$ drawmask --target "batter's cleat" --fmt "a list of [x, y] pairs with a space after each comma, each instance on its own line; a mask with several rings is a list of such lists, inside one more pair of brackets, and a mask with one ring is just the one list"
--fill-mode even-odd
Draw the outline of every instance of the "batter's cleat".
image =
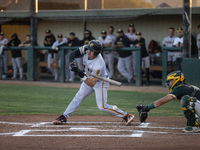
[[66, 124], [67, 120], [68, 119], [64, 117], [66, 116], [62, 115], [54, 121], [53, 122], [54, 125], [59, 125]]
[[200, 128], [198, 127], [186, 126], [188, 127], [185, 127], [182, 131], [185, 133], [199, 133], [200, 132]]
[[127, 127], [129, 125], [130, 125], [134, 118], [134, 115], [128, 114], [126, 114], [128, 115], [124, 117], [122, 121], [125, 122], [126, 122]]

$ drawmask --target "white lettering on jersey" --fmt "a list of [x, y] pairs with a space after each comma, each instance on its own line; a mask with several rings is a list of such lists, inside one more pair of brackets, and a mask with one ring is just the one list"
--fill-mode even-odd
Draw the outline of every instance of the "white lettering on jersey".
[[163, 45], [165, 45], [167, 47], [172, 47], [174, 42], [175, 38], [177, 38], [177, 36], [173, 36], [173, 37], [168, 36], [166, 37], [165, 37], [163, 41]]

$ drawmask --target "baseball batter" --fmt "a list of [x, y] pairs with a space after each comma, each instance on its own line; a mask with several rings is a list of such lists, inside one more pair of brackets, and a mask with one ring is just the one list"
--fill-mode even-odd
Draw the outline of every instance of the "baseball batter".
[[[171, 27], [169, 29], [169, 36], [165, 37], [163, 40], [163, 46], [170, 47], [172, 47], [175, 39], [177, 36], [174, 35], [174, 29], [175, 28]], [[176, 58], [174, 56], [174, 52], [172, 52], [168, 51], [168, 61], [172, 62], [170, 61], [175, 62]]]
[[[128, 33], [125, 34], [129, 39], [131, 43], [130, 45], [131, 48], [132, 46], [133, 48], [134, 44], [132, 44], [132, 42], [136, 40], [136, 35], [135, 31], [134, 24], [130, 23], [132, 24], [129, 24]], [[136, 51], [132, 51], [132, 66], [134, 78], [135, 78], [136, 74]]]
[[[200, 60], [200, 34], [198, 34], [197, 37], [197, 41], [198, 53], [198, 57]], [[198, 25], [199, 33], [200, 31], [200, 25]]]
[[167, 82], [166, 84], [169, 89], [169, 93], [164, 97], [147, 106], [139, 105], [137, 107], [140, 114], [140, 118], [141, 122], [144, 122], [146, 120], [147, 116], [147, 112], [155, 108], [159, 107], [168, 102], [175, 99], [179, 100], [184, 114], [186, 119], [187, 119], [187, 123], [185, 129], [184, 128], [183, 132], [200, 132], [200, 127], [199, 129], [200, 124], [199, 119], [194, 116], [198, 115], [196, 116], [200, 117], [200, 91], [198, 87], [191, 85], [185, 81], [185, 77], [184, 74], [179, 71], [175, 71], [168, 74], [167, 78]]
[[7, 51], [3, 51], [3, 47], [8, 43], [8, 40], [4, 37], [4, 33], [2, 31], [0, 34], [0, 80], [2, 78], [2, 74], [4, 73], [7, 74], [8, 73], [7, 66], [8, 56], [8, 52]]
[[[106, 70], [109, 76], [109, 78], [112, 78], [114, 72], [113, 59], [113, 55], [112, 51], [103, 51], [103, 55], [106, 66], [108, 66], [108, 70], [107, 68]], [[103, 47], [111, 47], [112, 43], [112, 40], [110, 36], [106, 34], [108, 33], [106, 31], [102, 31], [101, 34], [100, 38], [99, 36], [99, 40], [103, 45]]]
[[76, 110], [83, 100], [87, 97], [92, 93], [95, 92], [97, 106], [98, 106], [99, 110], [109, 113], [122, 118], [126, 121], [126, 125], [130, 125], [134, 118], [134, 116], [130, 114], [128, 114], [117, 108], [117, 109], [111, 105], [107, 104], [107, 92], [109, 85], [109, 83], [103, 81], [92, 77], [87, 75], [81, 70], [76, 67], [74, 61], [75, 57], [82, 55], [83, 55], [83, 61], [84, 71], [87, 73], [91, 73], [91, 74], [103, 77], [108, 78], [108, 75], [106, 71], [106, 67], [102, 57], [100, 53], [102, 49], [102, 44], [97, 40], [91, 40], [88, 45], [81, 47], [80, 48], [76, 50], [71, 52], [69, 58], [71, 63], [70, 64], [70, 69], [73, 71], [77, 72], [84, 82], [82, 82], [81, 86], [78, 92], [72, 101], [68, 106], [63, 115], [62, 115], [53, 122], [53, 124], [62, 124], [67, 122], [67, 118]]

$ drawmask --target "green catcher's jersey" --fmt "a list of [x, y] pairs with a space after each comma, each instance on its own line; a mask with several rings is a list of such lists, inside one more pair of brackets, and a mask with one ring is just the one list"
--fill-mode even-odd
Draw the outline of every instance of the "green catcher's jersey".
[[192, 96], [192, 94], [194, 91], [194, 89], [197, 89], [198, 90], [193, 97], [196, 97], [199, 101], [200, 99], [200, 89], [198, 87], [191, 85], [183, 84], [181, 84], [179, 85], [172, 90], [168, 95], [169, 95], [180, 101], [183, 96], [187, 95]]

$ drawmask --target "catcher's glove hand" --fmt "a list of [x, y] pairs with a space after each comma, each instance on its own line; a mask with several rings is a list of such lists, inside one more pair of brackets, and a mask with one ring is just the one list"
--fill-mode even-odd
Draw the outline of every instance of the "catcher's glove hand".
[[147, 112], [149, 111], [147, 106], [143, 106], [142, 104], [138, 104], [137, 107], [136, 107], [139, 113], [140, 122], [142, 123], [145, 122], [148, 116], [148, 113]]

